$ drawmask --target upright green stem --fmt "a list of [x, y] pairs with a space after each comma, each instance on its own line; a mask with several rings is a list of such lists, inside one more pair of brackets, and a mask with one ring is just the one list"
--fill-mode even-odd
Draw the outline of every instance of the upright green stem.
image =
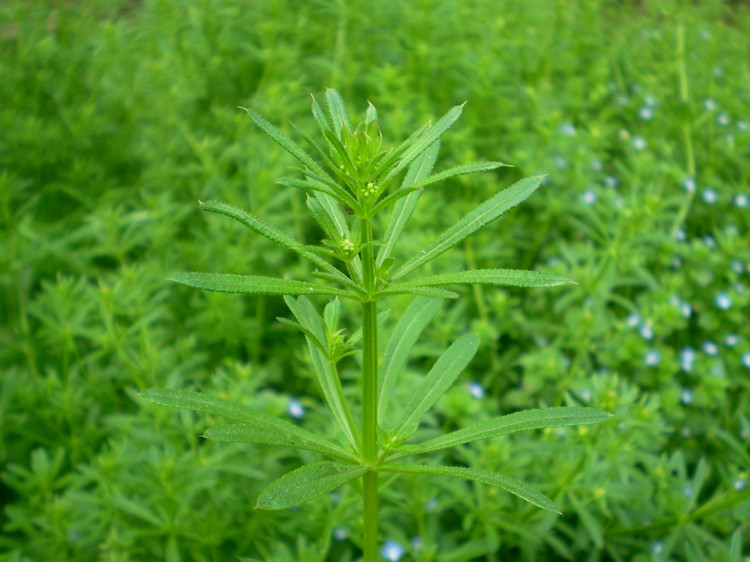
[[[363, 372], [362, 383], [362, 449], [363, 461], [367, 464], [374, 465], [377, 460], [377, 371], [378, 367], [377, 354], [377, 300], [367, 300], [362, 303], [363, 322], [362, 327], [363, 356], [362, 365]], [[371, 471], [363, 476], [364, 522], [363, 544], [364, 562], [376, 562], [378, 541], [378, 499], [377, 472]], [[372, 248], [368, 246], [362, 250], [363, 284], [371, 299], [376, 287], [376, 276]], [[367, 244], [372, 238], [370, 220], [363, 219], [361, 223], [361, 244]]]

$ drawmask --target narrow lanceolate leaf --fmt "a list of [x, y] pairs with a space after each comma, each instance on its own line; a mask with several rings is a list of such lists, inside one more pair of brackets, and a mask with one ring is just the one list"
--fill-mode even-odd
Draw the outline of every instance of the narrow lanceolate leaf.
[[393, 459], [405, 456], [424, 453], [447, 448], [479, 440], [506, 435], [527, 430], [598, 423], [606, 420], [611, 416], [607, 413], [594, 408], [572, 407], [556, 407], [543, 409], [532, 409], [490, 419], [470, 426], [435, 438], [414, 446], [405, 446], [392, 455]]
[[461, 115], [464, 104], [454, 107], [450, 110], [430, 128], [429, 128], [415, 141], [404, 151], [395, 167], [388, 171], [384, 179], [385, 180], [392, 178], [409, 165], [422, 153], [439, 139]]
[[[377, 266], [381, 266], [385, 260], [390, 256], [406, 224], [413, 213], [421, 195], [421, 191], [417, 191], [397, 201], [394, 205], [383, 241], [384, 243], [378, 253], [376, 262]], [[404, 188], [414, 184], [429, 176], [435, 164], [440, 148], [440, 141], [438, 140], [415, 160], [409, 168], [400, 187]]]
[[458, 293], [436, 287], [421, 287], [417, 286], [413, 287], [405, 286], [398, 284], [381, 290], [376, 293], [376, 297], [380, 298], [386, 296], [390, 296], [402, 294], [410, 294], [438, 299], [455, 299], [460, 296]]
[[383, 361], [380, 367], [379, 374], [378, 422], [382, 424], [388, 402], [395, 388], [399, 375], [407, 361], [411, 350], [422, 332], [438, 311], [441, 304], [440, 300], [422, 297], [417, 297], [411, 303], [395, 327], [387, 346]]
[[200, 208], [205, 211], [224, 215], [229, 217], [249, 228], [261, 235], [278, 244], [297, 253], [309, 261], [323, 269], [330, 271], [333, 267], [321, 257], [307, 250], [305, 246], [261, 219], [250, 214], [229, 204], [217, 201], [208, 201], [206, 202], [200, 202]]
[[394, 436], [397, 441], [403, 440], [415, 432], [421, 419], [427, 412], [450, 387], [477, 352], [479, 339], [476, 335], [468, 334], [455, 341], [441, 356], [415, 391], [411, 399], [403, 410], [403, 415], [395, 427]]
[[453, 226], [440, 235], [430, 246], [409, 260], [393, 275], [393, 280], [406, 274], [437, 257], [510, 209], [527, 199], [541, 184], [542, 176], [526, 178], [501, 191], [483, 203], [461, 219]]
[[174, 275], [170, 280], [197, 288], [215, 292], [278, 295], [312, 295], [353, 296], [349, 292], [342, 289], [316, 284], [284, 279], [247, 275], [187, 272]]
[[392, 291], [397, 292], [405, 288], [422, 287], [429, 287], [458, 284], [479, 284], [499, 286], [534, 287], [548, 287], [574, 283], [573, 281], [565, 277], [541, 272], [521, 270], [495, 269], [482, 269], [427, 276], [390, 286], [381, 292], [386, 293]]
[[297, 144], [279, 129], [268, 121], [258, 113], [251, 109], [247, 108], [240, 108], [246, 111], [256, 125], [268, 135], [272, 139], [302, 164], [319, 175], [328, 176], [321, 166], [317, 164], [314, 159]]
[[384, 464], [378, 470], [409, 474], [416, 473], [456, 477], [474, 481], [500, 488], [536, 506], [549, 511], [560, 514], [554, 503], [544, 495], [517, 479], [487, 471], [472, 468], [418, 465], [402, 465]]
[[496, 169], [500, 167], [506, 167], [511, 165], [496, 161], [482, 162], [464, 165], [460, 165], [430, 176], [414, 185], [418, 187], [423, 187], [446, 180], [452, 177]]
[[284, 420], [264, 415], [252, 422], [240, 424], [232, 424], [216, 426], [206, 431], [205, 437], [217, 441], [259, 444], [276, 445], [312, 451], [350, 462], [357, 462], [357, 457], [328, 440], [308, 431], [302, 429]]
[[[186, 409], [227, 418], [245, 424], [238, 426], [219, 426], [223, 427], [245, 427], [245, 439], [236, 439], [236, 441], [266, 444], [283, 445], [318, 452], [343, 460], [356, 460], [355, 456], [330, 441], [290, 423], [262, 412], [207, 394], [177, 389], [154, 389], [142, 392], [140, 396], [145, 399], [164, 406]], [[220, 432], [210, 438], [221, 440]], [[256, 440], [247, 440], [250, 435], [258, 436]]]
[[293, 507], [332, 491], [351, 480], [362, 476], [370, 470], [368, 466], [354, 465], [346, 465], [329, 462], [321, 462], [304, 466], [289, 473], [276, 480], [266, 487], [260, 495], [257, 501], [256, 509], [277, 510]]
[[309, 300], [303, 297], [296, 300], [286, 296], [285, 301], [299, 323], [314, 335], [315, 339], [306, 337], [312, 365], [324, 398], [345, 436], [353, 448], [357, 449], [359, 442], [357, 428], [345, 397], [338, 373], [334, 364], [330, 361], [327, 353], [322, 350], [316, 342], [327, 342], [323, 320], [314, 308]]
[[351, 130], [349, 120], [346, 111], [344, 102], [339, 93], [333, 89], [327, 89], [325, 93], [327, 103], [337, 138], [341, 139], [342, 129]]

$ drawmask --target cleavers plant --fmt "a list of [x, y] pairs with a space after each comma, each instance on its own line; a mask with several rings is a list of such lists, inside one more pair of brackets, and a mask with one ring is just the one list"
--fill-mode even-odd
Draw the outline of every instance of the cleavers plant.
[[[534, 429], [594, 423], [606, 420], [609, 414], [593, 408], [569, 407], [531, 409], [497, 417], [421, 442], [409, 442], [424, 415], [449, 388], [476, 353], [480, 341], [472, 334], [458, 338], [442, 355], [414, 389], [408, 402], [396, 408], [389, 404], [412, 347], [445, 298], [459, 297], [445, 286], [464, 284], [528, 287], [549, 287], [571, 282], [566, 278], [541, 272], [506, 269], [482, 269], [415, 277], [409, 275], [529, 197], [541, 185], [542, 177], [525, 178], [489, 198], [432, 241], [427, 247], [402, 263], [396, 263], [392, 253], [425, 188], [457, 175], [492, 170], [506, 165], [498, 161], [460, 165], [432, 175], [442, 136], [460, 116], [464, 105], [454, 107], [437, 121], [421, 127], [396, 148], [383, 149], [376, 108], [369, 104], [362, 121], [352, 129], [341, 95], [330, 89], [325, 94], [327, 112], [313, 97], [312, 112], [324, 139], [323, 145], [299, 130], [319, 161], [255, 111], [246, 109], [253, 122], [301, 164], [301, 177], [279, 179], [278, 184], [307, 191], [307, 207], [327, 237], [320, 246], [306, 245], [252, 214], [221, 202], [210, 201], [199, 204], [203, 210], [228, 216], [314, 264], [316, 282], [248, 275], [205, 273], [180, 273], [172, 280], [209, 291], [283, 296], [296, 321], [279, 319], [304, 333], [317, 381], [337, 426], [338, 440], [312, 433], [285, 420], [205, 394], [177, 389], [149, 390], [141, 395], [154, 403], [222, 416], [236, 423], [210, 428], [204, 436], [221, 441], [279, 445], [310, 451], [331, 459], [302, 466], [268, 485], [257, 500], [258, 509], [291, 508], [360, 478], [363, 504], [363, 561], [374, 562], [378, 557], [378, 476], [380, 472], [458, 477], [501, 488], [545, 510], [558, 511], [550, 499], [517, 479], [480, 469], [403, 461], [415, 457], [478, 440]], [[378, 305], [385, 297], [408, 293], [415, 297], [393, 330], [381, 361], [378, 356]], [[356, 408], [346, 400], [337, 366], [344, 357], [361, 353], [361, 404]], [[339, 326], [342, 298], [357, 302], [361, 309], [361, 328], [347, 338]], [[309, 296], [317, 295], [334, 297], [320, 315]], [[391, 211], [384, 232], [376, 232], [375, 216]], [[360, 409], [361, 421], [356, 420], [352, 412]]]

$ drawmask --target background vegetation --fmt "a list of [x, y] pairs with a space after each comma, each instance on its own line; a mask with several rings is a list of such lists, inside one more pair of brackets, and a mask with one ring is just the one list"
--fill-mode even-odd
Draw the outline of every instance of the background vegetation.
[[[260, 487], [298, 463], [298, 454], [269, 448], [207, 443], [199, 437], [209, 419], [144, 403], [136, 393], [151, 386], [199, 389], [299, 419], [309, 430], [328, 431], [300, 335], [273, 320], [287, 314], [280, 299], [209, 294], [170, 284], [164, 278], [178, 270], [304, 274], [304, 263], [229, 221], [198, 214], [196, 199], [222, 199], [315, 241], [321, 235], [304, 216], [302, 195], [272, 185], [293, 163], [235, 107], [251, 106], [273, 121], [312, 130], [308, 96], [336, 86], [351, 107], [378, 106], [387, 143], [395, 144], [417, 126], [468, 99], [462, 119], [446, 136], [438, 168], [476, 160], [502, 160], [516, 167], [454, 181], [423, 197], [423, 214], [412, 218], [407, 244], [418, 248], [496, 188], [526, 175], [548, 173], [546, 184], [531, 200], [448, 259], [433, 261], [433, 273], [459, 266], [532, 268], [571, 276], [580, 285], [544, 291], [475, 290], [457, 303], [446, 303], [413, 362], [417, 367], [469, 329], [483, 338], [478, 356], [431, 422], [446, 429], [502, 413], [540, 405], [587, 404], [615, 413], [610, 423], [495, 440], [458, 449], [445, 462], [472, 462], [530, 481], [555, 500], [565, 516], [551, 515], [482, 486], [453, 481], [399, 479], [388, 486], [381, 531], [391, 542], [387, 560], [645, 560], [739, 561], [750, 554], [750, 305], [750, 163], [750, 12], [743, 2], [467, 1], [323, 0], [294, 3], [272, 0], [97, 0], [73, 2], [14, 0], [0, 4], [0, 523], [0, 560], [225, 561], [238, 554], [270, 561], [357, 560], [358, 511], [345, 494], [315, 501], [292, 513], [251, 511]], [[388, 323], [392, 325], [408, 302], [394, 298]]]

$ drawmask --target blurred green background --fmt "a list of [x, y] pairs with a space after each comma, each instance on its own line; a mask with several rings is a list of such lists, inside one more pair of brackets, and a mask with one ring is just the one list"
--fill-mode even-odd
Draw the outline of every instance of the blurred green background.
[[[430, 264], [433, 272], [468, 267], [525, 267], [569, 275], [580, 284], [546, 291], [474, 290], [446, 305], [420, 345], [408, 374], [416, 378], [447, 344], [469, 329], [482, 335], [480, 353], [427, 425], [443, 430], [526, 407], [586, 403], [616, 414], [606, 425], [492, 440], [445, 454], [445, 463], [472, 465], [522, 478], [555, 499], [565, 517], [549, 514], [476, 484], [404, 478], [388, 483], [380, 533], [403, 548], [399, 560], [633, 560], [746, 561], [750, 555], [750, 351], [749, 234], [750, 12], [745, 1], [453, 1], [95, 0], [85, 1], [5, 0], [0, 12], [0, 561], [222, 561], [244, 556], [271, 561], [358, 560], [358, 505], [350, 491], [284, 513], [251, 511], [264, 484], [298, 464], [298, 452], [208, 442], [198, 437], [213, 420], [144, 403], [136, 392], [153, 387], [195, 388], [284, 415], [303, 406], [302, 425], [315, 431], [330, 431], [299, 335], [273, 319], [287, 314], [280, 299], [200, 293], [165, 281], [171, 272], [184, 270], [305, 276], [305, 264], [228, 220], [198, 214], [196, 200], [220, 199], [251, 211], [313, 244], [322, 237], [304, 213], [304, 196], [272, 184], [292, 166], [292, 159], [255, 129], [239, 106], [251, 106], [292, 134], [290, 121], [313, 133], [309, 96], [335, 86], [354, 112], [376, 104], [387, 145], [396, 144], [418, 126], [468, 99], [462, 118], [445, 137], [437, 169], [478, 160], [502, 160], [516, 167], [459, 179], [427, 193], [400, 252], [414, 252], [487, 196], [522, 176], [547, 173], [545, 185], [531, 200], [451, 255]], [[408, 303], [394, 298], [387, 329]], [[355, 393], [354, 366], [343, 373]]]

